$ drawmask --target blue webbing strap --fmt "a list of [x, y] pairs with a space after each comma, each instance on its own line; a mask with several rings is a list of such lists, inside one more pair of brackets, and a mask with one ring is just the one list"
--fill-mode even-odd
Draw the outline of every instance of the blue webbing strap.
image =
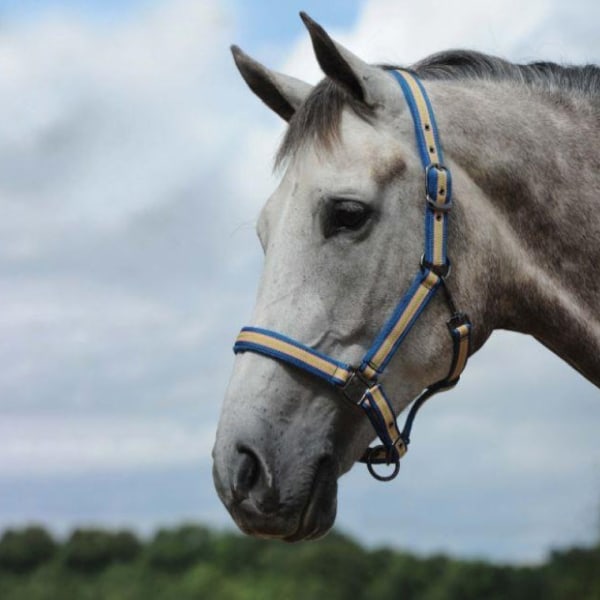
[[430, 270], [426, 269], [417, 273], [413, 283], [392, 314], [388, 321], [381, 330], [372, 346], [367, 352], [361, 364], [360, 369], [363, 374], [369, 378], [373, 378], [382, 373], [421, 313], [441, 283], [441, 278]]
[[351, 367], [291, 338], [270, 330], [253, 327], [244, 327], [238, 336], [234, 345], [234, 354], [249, 351], [265, 355], [282, 361], [305, 370], [335, 386], [343, 386], [349, 379], [353, 371]]
[[452, 205], [452, 185], [450, 171], [444, 167], [443, 154], [436, 119], [427, 94], [420, 80], [411, 73], [403, 70], [388, 71], [398, 82], [403, 92], [413, 120], [419, 153], [425, 173], [425, 192], [426, 198], [425, 231], [426, 235], [424, 259], [425, 264], [442, 268], [447, 266], [447, 232], [448, 212]]
[[420, 81], [413, 75], [406, 71], [394, 70], [389, 72], [398, 82], [403, 92], [412, 117], [419, 154], [425, 173], [425, 251], [423, 257], [423, 267], [416, 277], [411, 287], [403, 298], [367, 353], [361, 365], [361, 371], [368, 377], [374, 377], [383, 371], [412, 327], [414, 323], [437, 289], [448, 268], [447, 249], [447, 231], [448, 211], [451, 206], [451, 174], [443, 165], [443, 155], [436, 120], [427, 95]]
[[372, 465], [379, 464], [390, 464], [399, 459], [407, 450], [409, 444], [413, 421], [419, 409], [428, 398], [437, 393], [453, 388], [458, 382], [467, 362], [470, 346], [471, 324], [466, 316], [456, 313], [448, 323], [453, 342], [453, 357], [450, 369], [447, 376], [443, 379], [429, 386], [413, 401], [405, 422], [404, 428], [399, 434], [395, 422], [394, 427], [388, 422], [389, 437], [395, 437], [395, 441], [390, 447], [389, 440], [379, 434], [382, 445], [369, 448], [360, 461], [366, 463], [371, 473], [378, 479], [387, 480], [394, 477], [397, 472], [397, 467], [389, 477], [382, 477], [373, 471]]
[[[394, 411], [381, 386], [374, 379], [366, 380], [353, 368], [293, 339], [270, 330], [252, 327], [245, 327], [241, 331], [234, 345], [234, 353], [252, 352], [276, 359], [295, 367], [302, 369], [341, 389], [348, 400], [362, 408], [372, 424], [385, 449], [386, 462], [397, 461], [406, 451], [398, 427]], [[373, 463], [385, 462], [379, 460], [372, 460]]]

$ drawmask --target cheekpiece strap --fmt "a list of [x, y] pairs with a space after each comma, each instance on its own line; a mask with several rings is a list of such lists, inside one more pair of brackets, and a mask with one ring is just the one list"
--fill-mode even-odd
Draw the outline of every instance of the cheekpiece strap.
[[441, 283], [441, 278], [431, 270], [426, 269], [419, 271], [408, 291], [400, 302], [387, 322], [381, 330], [373, 344], [365, 356], [360, 366], [360, 370], [368, 379], [373, 378], [382, 373], [392, 358], [419, 316]]
[[448, 266], [447, 241], [448, 211], [452, 208], [452, 186], [451, 173], [444, 165], [444, 159], [435, 116], [427, 94], [420, 80], [408, 70], [390, 70], [391, 75], [395, 77], [403, 92], [412, 116], [419, 153], [425, 173], [425, 194], [426, 206], [425, 225], [426, 239], [424, 257], [424, 262], [439, 272]]

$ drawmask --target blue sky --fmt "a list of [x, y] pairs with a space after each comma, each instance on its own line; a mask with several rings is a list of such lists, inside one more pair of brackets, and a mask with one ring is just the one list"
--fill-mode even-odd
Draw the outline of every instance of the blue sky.
[[[269, 40], [271, 44], [283, 43], [298, 35], [298, 11], [303, 10], [311, 14], [318, 14], [321, 21], [340, 27], [348, 27], [355, 21], [358, 9], [361, 3], [357, 0], [332, 0], [325, 3], [314, 0], [299, 2], [284, 1], [278, 2], [244, 2], [232, 0], [223, 0], [220, 4], [234, 14], [241, 43], [246, 43], [250, 47], [258, 44], [261, 39]], [[158, 3], [156, 0], [61, 0], [0, 0], [0, 17], [5, 23], [17, 22], [26, 23], [35, 20], [43, 20], [53, 16], [63, 14], [74, 15], [96, 24], [118, 24], [127, 19], [135, 19], [138, 14]]]
[[[212, 488], [209, 457], [221, 400], [232, 364], [231, 341], [250, 315], [262, 259], [252, 226], [263, 202], [276, 184], [270, 164], [284, 125], [247, 91], [234, 68], [227, 47], [234, 42], [275, 68], [313, 82], [320, 76], [297, 11], [305, 9], [366, 60], [408, 62], [452, 45], [473, 47], [521, 60], [599, 61], [597, 42], [598, 5], [581, 0], [570, 3], [513, 0], [469, 1], [450, 7], [432, 0], [418, 4], [381, 0], [317, 2], [218, 2], [214, 0], [55, 2], [0, 2], [0, 202], [2, 207], [0, 269], [0, 527], [39, 520], [61, 533], [80, 523], [126, 525], [147, 533], [162, 524], [194, 518], [224, 528], [232, 525]], [[540, 560], [552, 546], [590, 542], [598, 536], [600, 505], [599, 391], [531, 339], [500, 332], [472, 361], [459, 388], [426, 407], [416, 426], [418, 432], [400, 478], [388, 487], [377, 484], [359, 467], [341, 480], [338, 525], [368, 543], [390, 543], [423, 553], [439, 550], [503, 560]], [[424, 19], [430, 35], [421, 35]]]
[[111, 20], [123, 19], [137, 14], [152, 4], [155, 0], [129, 0], [125, 2], [117, 0], [76, 0], [72, 1], [66, 0], [1, 0], [0, 5], [0, 14], [4, 20], [26, 22], [34, 20], [45, 19], [50, 15], [59, 13], [75, 15], [95, 21], [105, 22]]

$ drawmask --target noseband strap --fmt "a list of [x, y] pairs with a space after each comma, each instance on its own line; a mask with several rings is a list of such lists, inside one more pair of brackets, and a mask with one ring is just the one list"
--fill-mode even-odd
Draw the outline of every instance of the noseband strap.
[[[274, 331], [253, 327], [242, 328], [234, 346], [235, 354], [249, 351], [273, 358], [308, 372], [340, 390], [345, 399], [365, 412], [382, 444], [367, 449], [360, 460], [366, 463], [371, 474], [377, 479], [385, 481], [395, 478], [399, 470], [400, 458], [407, 452], [412, 425], [417, 412], [424, 402], [435, 393], [448, 389], [456, 385], [465, 367], [470, 350], [471, 324], [467, 316], [457, 311], [446, 283], [450, 268], [447, 252], [447, 240], [449, 212], [452, 206], [452, 185], [450, 171], [444, 166], [442, 150], [434, 114], [424, 87], [413, 73], [402, 70], [391, 70], [390, 74], [395, 77], [403, 92], [413, 119], [418, 148], [425, 175], [425, 246], [420, 267], [410, 287], [398, 304], [357, 368], [341, 362], [309, 346]], [[429, 386], [413, 401], [402, 430], [399, 429], [393, 408], [378, 380], [428, 303], [441, 287], [451, 315], [447, 323], [453, 344], [453, 354], [450, 368], [446, 377]], [[378, 474], [373, 467], [378, 464], [394, 465], [389, 475]]]

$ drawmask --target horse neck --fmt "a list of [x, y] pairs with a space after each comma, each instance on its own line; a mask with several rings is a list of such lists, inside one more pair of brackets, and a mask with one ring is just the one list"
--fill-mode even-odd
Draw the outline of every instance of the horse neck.
[[478, 346], [496, 328], [509, 329], [532, 335], [570, 364], [596, 385], [600, 385], [600, 202], [597, 197], [600, 186], [600, 161], [597, 141], [600, 137], [599, 102], [586, 97], [538, 91], [508, 82], [465, 83], [431, 82], [431, 92], [447, 156], [459, 172], [456, 188], [457, 211], [454, 234], [456, 238], [454, 262], [466, 266], [457, 271], [457, 292], [469, 304], [477, 294], [472, 289], [485, 292], [473, 309], [480, 320]]

